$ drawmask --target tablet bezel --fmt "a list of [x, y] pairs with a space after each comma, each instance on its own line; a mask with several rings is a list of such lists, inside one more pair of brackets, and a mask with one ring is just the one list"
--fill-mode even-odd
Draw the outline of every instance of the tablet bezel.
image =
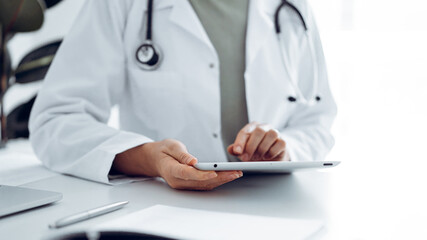
[[295, 162], [273, 161], [258, 161], [256, 162], [217, 162], [201, 163], [197, 163], [194, 167], [200, 170], [226, 171], [239, 170], [245, 172], [269, 172], [288, 173], [301, 170], [320, 169], [330, 168], [336, 166], [341, 162], [337, 161], [324, 161], [302, 162]]

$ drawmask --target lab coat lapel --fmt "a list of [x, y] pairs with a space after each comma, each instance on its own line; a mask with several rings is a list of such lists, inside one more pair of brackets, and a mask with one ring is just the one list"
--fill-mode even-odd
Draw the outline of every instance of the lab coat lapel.
[[203, 26], [188, 0], [166, 0], [172, 2], [173, 8], [170, 17], [170, 21], [183, 29], [187, 32], [195, 37], [204, 43], [209, 47], [211, 51], [215, 52], [213, 45], [210, 40]]
[[283, 66], [280, 53], [278, 39], [274, 27], [274, 15], [276, 8], [280, 5], [280, 0], [254, 0], [250, 1], [246, 42], [246, 58], [245, 81], [246, 96], [249, 122], [254, 121], [273, 124], [276, 120], [274, 111], [281, 109], [283, 89], [282, 85], [284, 81], [278, 80], [286, 76]]
[[250, 68], [251, 64], [256, 57], [262, 45], [266, 44], [266, 41], [271, 34], [274, 33], [274, 10], [279, 4], [279, 0], [252, 0], [250, 2], [248, 14], [248, 21], [246, 41], [246, 69]]

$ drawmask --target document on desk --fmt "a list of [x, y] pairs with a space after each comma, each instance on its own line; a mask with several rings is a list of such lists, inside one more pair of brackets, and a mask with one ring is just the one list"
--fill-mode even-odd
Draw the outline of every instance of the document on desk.
[[322, 229], [322, 222], [313, 220], [300, 220], [239, 214], [218, 212], [182, 208], [160, 205], [156, 205], [146, 209], [138, 211], [117, 219], [101, 224], [90, 230], [94, 232], [103, 231], [128, 231], [156, 235], [166, 237], [181, 239], [308, 239]]

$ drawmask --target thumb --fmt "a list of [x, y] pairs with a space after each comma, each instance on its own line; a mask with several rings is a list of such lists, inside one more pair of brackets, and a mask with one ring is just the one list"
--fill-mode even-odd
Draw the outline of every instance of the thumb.
[[187, 151], [186, 147], [181, 143], [175, 143], [169, 148], [169, 152], [168, 154], [179, 162], [183, 164], [189, 165], [192, 166], [196, 164], [197, 163], [197, 159]]

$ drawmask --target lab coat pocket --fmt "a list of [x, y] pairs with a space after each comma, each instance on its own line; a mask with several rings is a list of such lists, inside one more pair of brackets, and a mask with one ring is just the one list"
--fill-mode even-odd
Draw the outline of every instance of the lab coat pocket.
[[176, 137], [182, 130], [185, 122], [183, 76], [176, 72], [154, 71], [156, 72], [146, 72], [132, 82], [130, 83], [135, 86], [131, 86], [133, 97], [137, 111], [136, 115], [141, 119], [141, 123], [157, 135], [158, 136], [152, 136], [159, 139]]

